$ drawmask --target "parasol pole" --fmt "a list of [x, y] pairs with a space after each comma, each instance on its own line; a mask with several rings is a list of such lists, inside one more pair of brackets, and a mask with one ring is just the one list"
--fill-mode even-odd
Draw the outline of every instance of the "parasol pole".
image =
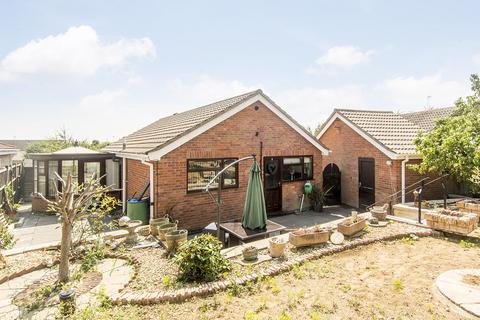
[[[217, 229], [217, 238], [220, 239], [220, 234], [221, 212], [221, 202], [222, 184], [222, 180], [223, 174], [227, 169], [240, 162], [245, 160], [254, 159], [256, 162], [256, 154], [251, 155], [237, 160], [231, 163], [225, 167], [220, 171], [209, 181], [204, 190], [206, 192], [209, 194], [217, 206], [217, 223], [216, 221]], [[219, 178], [218, 187], [217, 198], [215, 198], [210, 191], [211, 186], [217, 178]]]

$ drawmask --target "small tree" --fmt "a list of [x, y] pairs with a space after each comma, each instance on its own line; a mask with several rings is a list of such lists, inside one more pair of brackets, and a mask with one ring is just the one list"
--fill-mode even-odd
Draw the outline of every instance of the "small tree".
[[418, 151], [422, 154], [423, 161], [417, 168], [421, 173], [430, 172], [441, 174], [451, 174], [457, 181], [467, 183], [472, 192], [480, 192], [480, 185], [476, 181], [475, 176], [478, 180], [478, 173], [480, 169], [480, 81], [478, 75], [474, 74], [470, 78], [472, 85], [473, 95], [465, 98], [460, 98], [455, 102], [456, 107], [451, 116], [440, 119], [436, 123], [435, 129], [425, 134], [421, 132], [415, 142]]
[[61, 190], [60, 192], [54, 183], [56, 197], [53, 201], [47, 199], [41, 195], [44, 201], [48, 202], [49, 209], [56, 212], [61, 218], [62, 227], [61, 248], [59, 271], [59, 282], [63, 283], [68, 282], [70, 277], [69, 270], [69, 259], [72, 246], [72, 235], [74, 224], [81, 219], [92, 212], [91, 209], [93, 205], [95, 208], [95, 202], [103, 196], [110, 190], [110, 187], [101, 186], [100, 179], [94, 176], [81, 186], [73, 182], [71, 175], [68, 175], [66, 180], [62, 179], [57, 173], [56, 178], [61, 182]]
[[69, 135], [65, 128], [60, 129], [53, 137], [46, 140], [33, 142], [27, 146], [26, 150], [27, 154], [30, 153], [44, 153], [53, 152], [69, 147], [77, 145], [90, 149], [94, 150], [98, 150], [103, 148], [109, 144], [108, 142], [101, 142], [98, 140], [92, 140], [91, 142], [87, 140], [79, 140]]

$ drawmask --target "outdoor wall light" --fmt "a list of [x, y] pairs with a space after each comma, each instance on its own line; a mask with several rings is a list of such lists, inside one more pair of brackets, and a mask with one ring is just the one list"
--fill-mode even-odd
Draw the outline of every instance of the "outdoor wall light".
[[386, 164], [387, 166], [391, 166], [392, 165], [392, 161], [388, 160], [387, 159]]
[[258, 137], [260, 132], [260, 131], [258, 128], [255, 133], [255, 136]]

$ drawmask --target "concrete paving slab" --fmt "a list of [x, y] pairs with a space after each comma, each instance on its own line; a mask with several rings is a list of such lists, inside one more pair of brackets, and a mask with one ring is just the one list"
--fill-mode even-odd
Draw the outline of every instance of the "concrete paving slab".
[[460, 306], [469, 312], [475, 315], [479, 316], [480, 314], [480, 304], [478, 303], [474, 303], [476, 304], [463, 304]]
[[463, 278], [467, 275], [472, 275], [480, 277], [480, 269], [458, 269], [445, 272], [438, 276], [435, 283], [439, 291], [452, 302], [471, 313], [477, 316], [480, 316], [480, 286], [473, 285], [465, 282]]
[[356, 209], [345, 206], [337, 205], [339, 206], [325, 206], [323, 212], [307, 211], [297, 214], [291, 214], [268, 218], [271, 220], [284, 226], [288, 228], [296, 228], [312, 226], [318, 224], [323, 224], [331, 222], [347, 217], [351, 216], [351, 211]]

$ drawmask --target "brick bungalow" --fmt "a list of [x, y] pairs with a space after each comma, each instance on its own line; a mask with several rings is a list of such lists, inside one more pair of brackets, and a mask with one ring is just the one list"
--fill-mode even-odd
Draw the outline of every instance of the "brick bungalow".
[[[418, 164], [421, 160], [421, 155], [417, 154], [415, 146], [413, 142], [420, 130], [427, 131], [432, 130], [437, 119], [447, 116], [452, 112], [453, 108], [443, 108], [418, 112], [401, 114], [388, 111], [374, 111], [335, 109], [323, 126], [316, 138], [332, 152], [324, 158], [324, 188], [327, 180], [336, 182], [337, 197], [342, 203], [355, 207], [364, 207], [378, 201], [385, 201], [392, 194], [398, 192], [399, 197], [395, 200], [401, 199], [402, 203], [413, 201], [413, 194], [405, 192], [405, 188], [427, 176], [419, 174], [411, 168], [413, 164]], [[443, 194], [443, 188], [440, 180], [425, 187], [424, 199], [441, 199]], [[431, 180], [437, 177], [430, 176]]]
[[[178, 220], [181, 227], [191, 230], [201, 229], [216, 219], [216, 207], [210, 196], [202, 191], [206, 184], [220, 169], [231, 161], [253, 154], [257, 154], [257, 159], [265, 169], [263, 173], [267, 210], [271, 214], [278, 212], [289, 212], [298, 209], [304, 183], [309, 180], [318, 183], [322, 183], [322, 155], [328, 154], [328, 150], [267, 96], [260, 89], [161, 119], [108, 146], [105, 150], [123, 158], [123, 199], [128, 199], [150, 182], [150, 187], [147, 193], [151, 195], [150, 217], [161, 216], [169, 207], [174, 206], [173, 215]], [[241, 218], [251, 161], [245, 161], [238, 164], [225, 173], [222, 183], [223, 221]]]

